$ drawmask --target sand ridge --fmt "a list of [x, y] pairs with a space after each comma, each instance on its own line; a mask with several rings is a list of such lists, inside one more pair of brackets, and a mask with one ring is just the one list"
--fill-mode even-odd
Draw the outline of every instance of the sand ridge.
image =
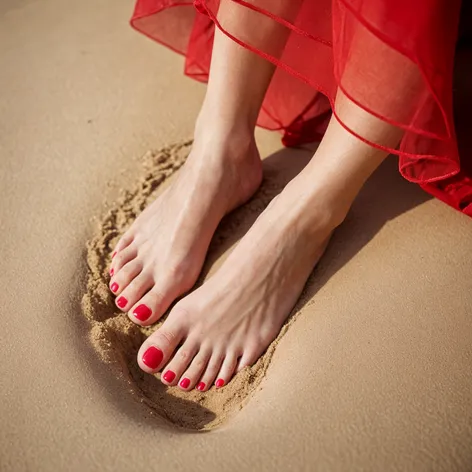
[[[207, 392], [192, 391], [183, 393], [179, 388], [164, 386], [156, 376], [147, 375], [138, 368], [136, 354], [144, 339], [162, 324], [166, 316], [152, 327], [140, 327], [131, 322], [128, 317], [117, 309], [108, 287], [109, 278], [108, 273], [113, 248], [121, 234], [144, 208], [155, 199], [162, 186], [183, 165], [193, 142], [188, 140], [162, 148], [157, 151], [149, 151], [141, 159], [141, 175], [131, 188], [122, 191], [122, 195], [111, 207], [99, 223], [95, 234], [87, 244], [87, 288], [82, 301], [82, 311], [90, 322], [90, 339], [102, 361], [110, 365], [128, 385], [133, 395], [148, 406], [161, 417], [176, 426], [196, 430], [207, 430], [217, 427], [242, 408], [260, 386], [277, 344], [288, 326], [293, 320], [293, 315], [278, 336], [255, 365], [242, 371], [224, 388], [218, 390], [213, 387]], [[249, 202], [223, 219], [212, 241], [207, 259], [197, 286], [202, 283], [218, 264], [220, 258], [236, 241], [235, 234], [244, 232], [277, 194], [282, 190], [283, 184], [276, 174], [266, 170], [262, 187]]]

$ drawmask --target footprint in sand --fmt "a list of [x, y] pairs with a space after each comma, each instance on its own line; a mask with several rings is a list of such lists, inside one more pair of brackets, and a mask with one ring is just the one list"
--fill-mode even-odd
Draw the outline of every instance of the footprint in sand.
[[[166, 186], [174, 173], [181, 167], [190, 151], [192, 142], [188, 141], [166, 147], [158, 151], [146, 153], [142, 159], [142, 176], [133, 188], [126, 190], [101, 221], [95, 236], [87, 243], [87, 261], [88, 265], [87, 286], [82, 302], [82, 311], [90, 322], [90, 337], [94, 347], [103, 361], [116, 369], [117, 374], [125, 381], [139, 400], [145, 403], [158, 415], [174, 425], [194, 430], [207, 430], [217, 427], [242, 408], [258, 388], [266, 372], [277, 343], [294, 317], [290, 318], [277, 338], [255, 365], [237, 374], [228, 385], [221, 389], [212, 388], [204, 393], [198, 391], [184, 392], [175, 387], [168, 387], [162, 384], [159, 379], [140, 370], [136, 361], [136, 354], [144, 339], [157, 329], [165, 318], [152, 327], [140, 327], [132, 323], [124, 313], [117, 311], [108, 287], [108, 270], [111, 258], [111, 252], [119, 237], [138, 215]], [[228, 251], [244, 234], [269, 203], [283, 188], [287, 181], [287, 176], [282, 176], [266, 165], [263, 186], [248, 203], [223, 219], [213, 239], [202, 274], [197, 284], [201, 284], [205, 279], [222, 261]]]

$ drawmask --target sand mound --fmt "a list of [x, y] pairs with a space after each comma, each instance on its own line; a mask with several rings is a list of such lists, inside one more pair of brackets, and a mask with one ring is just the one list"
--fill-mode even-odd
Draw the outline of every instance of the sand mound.
[[[190, 150], [191, 141], [167, 146], [159, 151], [146, 153], [141, 160], [142, 166], [142, 176], [132, 189], [126, 190], [101, 221], [94, 237], [87, 243], [87, 258], [88, 266], [87, 289], [82, 301], [83, 313], [91, 323], [90, 337], [93, 345], [104, 362], [116, 368], [117, 374], [126, 381], [135, 395], [161, 417], [178, 426], [196, 430], [210, 429], [219, 425], [242, 407], [257, 389], [268, 367], [277, 342], [285, 331], [287, 325], [256, 364], [236, 375], [230, 383], [222, 389], [211, 388], [208, 392], [202, 393], [196, 390], [186, 393], [175, 387], [171, 388], [165, 386], [155, 377], [141, 372], [136, 361], [136, 354], [145, 337], [158, 328], [165, 318], [152, 327], [142, 328], [135, 325], [122, 313], [118, 311], [108, 288], [108, 270], [111, 258], [111, 252], [119, 237], [140, 212], [155, 198], [162, 186], [183, 164]], [[267, 205], [281, 190], [284, 184], [276, 174], [266, 169], [263, 185], [251, 201], [225, 218], [220, 225], [213, 239], [202, 275], [197, 284], [201, 284], [212, 269], [219, 265], [225, 253], [247, 230]]]

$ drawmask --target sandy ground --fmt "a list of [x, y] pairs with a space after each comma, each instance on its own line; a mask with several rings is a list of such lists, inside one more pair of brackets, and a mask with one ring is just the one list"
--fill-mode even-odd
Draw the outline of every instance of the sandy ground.
[[[93, 236], [97, 224], [93, 217], [105, 214], [104, 201], [115, 202], [121, 188], [128, 188], [141, 174], [139, 159], [145, 152], [189, 137], [205, 87], [181, 76], [182, 59], [133, 32], [127, 24], [133, 4], [120, 0], [86, 0], [79, 2], [8, 0], [0, 3], [0, 57], [1, 247], [2, 327], [0, 391], [0, 469], [7, 471], [172, 471], [276, 471], [472, 471], [472, 284], [470, 274], [472, 263], [472, 221], [429, 197], [397, 175], [393, 157], [369, 181], [313, 277], [297, 310], [299, 315], [277, 347], [265, 377], [221, 426], [209, 432], [190, 432], [169, 424], [99, 357], [89, 341], [90, 325], [79, 307], [87, 276], [85, 243]], [[307, 162], [309, 152], [280, 149], [278, 135], [259, 131], [258, 138], [268, 174], [278, 176], [280, 185]]]

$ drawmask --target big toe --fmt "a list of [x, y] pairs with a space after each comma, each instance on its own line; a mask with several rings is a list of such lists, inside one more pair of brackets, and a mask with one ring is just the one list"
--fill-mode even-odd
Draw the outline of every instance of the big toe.
[[186, 291], [188, 290], [188, 285], [183, 284], [180, 280], [174, 280], [170, 279], [158, 280], [148, 292], [138, 300], [133, 298], [133, 303], [127, 306], [131, 307], [128, 314], [131, 321], [142, 326], [148, 326], [154, 323], [161, 318], [175, 300]]
[[137, 356], [138, 364], [142, 370], [148, 373], [156, 373], [167, 363], [176, 349], [183, 339], [184, 331], [182, 327], [175, 323], [171, 323], [169, 319], [161, 328], [157, 330], [144, 342], [139, 351]]
[[130, 304], [131, 308], [128, 314], [131, 321], [142, 326], [147, 326], [156, 322], [166, 311], [174, 300], [174, 294], [170, 292], [162, 292], [156, 284], [140, 299], [134, 302], [134, 306]]

